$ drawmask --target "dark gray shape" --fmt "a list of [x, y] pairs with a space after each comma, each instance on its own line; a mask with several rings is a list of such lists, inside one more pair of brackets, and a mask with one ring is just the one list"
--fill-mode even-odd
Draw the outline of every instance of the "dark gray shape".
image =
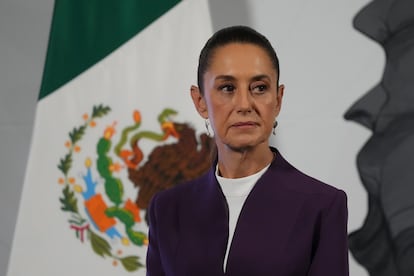
[[221, 0], [210, 0], [209, 3], [210, 12], [214, 31], [218, 30], [225, 27], [235, 25], [241, 25], [252, 26], [251, 19], [247, 8], [248, 5], [246, 0], [229, 0], [225, 1]]
[[354, 19], [354, 27], [358, 30], [377, 42], [383, 47], [386, 55], [386, 63], [381, 82], [355, 103], [345, 114], [346, 119], [355, 121], [372, 130], [372, 135], [360, 151], [357, 157], [358, 170], [363, 184], [368, 194], [369, 207], [367, 216], [362, 227], [349, 235], [349, 243], [350, 249], [355, 259], [367, 269], [372, 276], [414, 276], [414, 0], [376, 0], [371, 2], [360, 11]]

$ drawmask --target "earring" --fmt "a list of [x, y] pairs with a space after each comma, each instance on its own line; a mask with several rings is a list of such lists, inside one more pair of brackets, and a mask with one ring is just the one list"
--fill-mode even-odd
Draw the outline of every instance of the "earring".
[[276, 128], [278, 125], [278, 121], [277, 123], [276, 119], [273, 125], [273, 133], [272, 131], [273, 135], [276, 135]]
[[206, 119], [205, 120], [205, 125], [207, 133], [208, 136], [211, 137], [211, 134], [209, 128], [210, 123], [209, 122], [208, 118]]

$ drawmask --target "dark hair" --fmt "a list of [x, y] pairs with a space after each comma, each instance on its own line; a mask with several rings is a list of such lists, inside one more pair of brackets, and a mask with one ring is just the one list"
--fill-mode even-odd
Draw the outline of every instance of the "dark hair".
[[262, 48], [268, 55], [277, 74], [277, 84], [278, 86], [280, 73], [279, 66], [279, 61], [276, 52], [267, 38], [252, 28], [245, 26], [233, 26], [224, 28], [216, 32], [206, 43], [202, 49], [199, 57], [198, 72], [197, 79], [199, 88], [202, 94], [204, 94], [203, 85], [203, 76], [210, 66], [212, 56], [213, 56], [216, 49], [231, 43], [242, 43], [253, 44]]

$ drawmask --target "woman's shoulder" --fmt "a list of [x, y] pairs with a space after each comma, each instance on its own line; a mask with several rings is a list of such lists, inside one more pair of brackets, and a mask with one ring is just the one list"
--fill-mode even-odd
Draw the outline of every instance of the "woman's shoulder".
[[270, 174], [268, 177], [273, 179], [277, 179], [279, 183], [278, 187], [288, 193], [292, 193], [302, 197], [316, 198], [320, 200], [329, 202], [336, 198], [343, 198], [346, 202], [346, 193], [342, 190], [330, 184], [328, 184], [303, 172], [292, 165], [279, 154], [277, 158], [270, 168], [271, 170]]
[[194, 179], [180, 183], [173, 187], [159, 192], [154, 195], [150, 202], [157, 201], [157, 205], [161, 204], [170, 205], [175, 203], [173, 202], [179, 202], [190, 198], [194, 196], [201, 187], [209, 181], [210, 170], [202, 175]]

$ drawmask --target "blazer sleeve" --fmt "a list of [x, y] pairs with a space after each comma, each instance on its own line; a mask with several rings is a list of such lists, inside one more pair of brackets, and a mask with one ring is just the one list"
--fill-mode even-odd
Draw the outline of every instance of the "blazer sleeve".
[[150, 205], [148, 209], [149, 215], [148, 214], [149, 222], [149, 241], [146, 259], [146, 270], [147, 268], [146, 276], [161, 276], [165, 275], [162, 264], [161, 259], [160, 250], [158, 244], [157, 224], [156, 211], [156, 207], [157, 195], [155, 195], [152, 200]]
[[348, 251], [347, 224], [348, 216], [346, 194], [342, 191], [338, 190], [331, 204], [322, 214], [318, 240], [316, 242], [316, 246], [309, 271], [308, 276], [329, 276], [333, 275], [338, 276], [349, 276]]

